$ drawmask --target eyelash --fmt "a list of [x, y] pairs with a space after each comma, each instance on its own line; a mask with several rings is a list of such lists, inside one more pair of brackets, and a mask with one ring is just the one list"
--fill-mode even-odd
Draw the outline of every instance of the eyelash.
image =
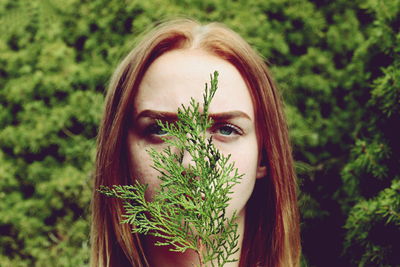
[[165, 133], [161, 134], [157, 134], [157, 131], [162, 131], [161, 126], [160, 126], [156, 123], [152, 123], [154, 124], [150, 124], [145, 130], [146, 135], [157, 135], [162, 136], [166, 135]]
[[[238, 127], [237, 126], [230, 123], [220, 123], [213, 125], [211, 128], [211, 132], [213, 133], [217, 133], [217, 131], [222, 129], [225, 128], [229, 128], [229, 130], [231, 130], [234, 135], [243, 135], [243, 131]], [[225, 135], [221, 134], [221, 136], [227, 137], [232, 135]]]

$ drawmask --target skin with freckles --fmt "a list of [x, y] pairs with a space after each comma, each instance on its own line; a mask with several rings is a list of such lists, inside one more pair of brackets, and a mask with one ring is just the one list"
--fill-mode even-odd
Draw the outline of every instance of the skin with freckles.
[[[236, 210], [239, 216], [238, 221], [241, 237], [244, 229], [245, 206], [253, 191], [255, 180], [265, 176], [266, 171], [264, 167], [259, 166], [259, 147], [257, 141], [254, 110], [249, 91], [242, 77], [236, 68], [228, 62], [224, 60], [199, 49], [180, 49], [170, 51], [156, 59], [147, 70], [139, 87], [133, 105], [132, 126], [128, 134], [127, 141], [129, 148], [130, 166], [132, 178], [149, 185], [146, 196], [149, 200], [160, 183], [157, 171], [151, 167], [153, 163], [151, 158], [147, 151], [151, 148], [161, 151], [166, 145], [161, 138], [165, 134], [156, 123], [157, 118], [164, 121], [176, 121], [176, 113], [181, 104], [189, 106], [191, 96], [201, 104], [203, 99], [204, 84], [209, 82], [210, 74], [215, 70], [219, 71], [218, 89], [211, 103], [209, 112], [214, 122], [212, 127], [207, 130], [207, 135], [212, 136], [214, 145], [225, 155], [229, 154], [240, 174], [244, 174], [239, 184], [233, 188], [232, 198], [227, 209], [228, 217]], [[152, 246], [153, 238], [145, 236], [145, 249], [151, 257], [152, 266], [192, 266], [195, 255], [189, 252], [184, 254], [167, 252], [164, 248]], [[186, 151], [182, 162], [187, 166], [192, 164], [190, 156]], [[238, 262], [226, 266], [237, 266]], [[236, 259], [241, 254], [239, 250]]]

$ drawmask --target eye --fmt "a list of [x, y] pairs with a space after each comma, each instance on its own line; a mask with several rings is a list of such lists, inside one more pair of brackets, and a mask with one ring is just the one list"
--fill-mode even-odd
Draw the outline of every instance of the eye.
[[217, 130], [217, 134], [218, 132], [219, 134], [228, 136], [233, 134], [237, 134], [237, 130], [236, 129], [229, 125], [225, 125], [221, 127]]
[[220, 139], [223, 141], [231, 140], [242, 135], [243, 135], [243, 131], [238, 127], [232, 124], [228, 123], [221, 123], [214, 125], [211, 129], [211, 133], [215, 138]]
[[148, 135], [159, 136], [164, 136], [168, 133], [162, 129], [162, 127], [155, 123], [150, 125], [149, 125], [146, 130], [146, 134]]

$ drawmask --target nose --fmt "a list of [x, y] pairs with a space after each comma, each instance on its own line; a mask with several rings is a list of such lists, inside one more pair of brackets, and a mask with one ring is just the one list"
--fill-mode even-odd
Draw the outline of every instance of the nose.
[[185, 150], [184, 152], [183, 150], [182, 161], [182, 165], [185, 169], [189, 169], [190, 166], [193, 166], [194, 162], [192, 157], [189, 152]]
[[182, 163], [181, 161], [182, 167], [185, 169], [182, 171], [182, 175], [188, 179], [188, 181], [193, 182], [193, 181], [198, 179], [198, 176], [196, 176], [196, 172], [193, 168], [194, 164], [195, 166], [195, 161], [194, 161], [192, 156], [189, 152], [185, 150], [182, 155]]

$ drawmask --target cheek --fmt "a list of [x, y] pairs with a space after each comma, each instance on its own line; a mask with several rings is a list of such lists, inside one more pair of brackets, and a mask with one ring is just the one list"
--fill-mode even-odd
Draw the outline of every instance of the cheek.
[[242, 150], [237, 156], [233, 155], [231, 156], [231, 160], [235, 162], [235, 166], [238, 170], [240, 174], [244, 174], [242, 181], [249, 180], [254, 180], [256, 179], [256, 175], [258, 158], [257, 147], [253, 147], [251, 150], [248, 146], [248, 148]]
[[231, 156], [231, 160], [235, 162], [235, 166], [238, 170], [239, 174], [244, 174], [241, 179], [239, 184], [235, 185], [233, 189], [233, 193], [232, 198], [230, 205], [230, 209], [235, 210], [239, 212], [243, 210], [253, 191], [256, 179], [257, 170], [258, 164], [258, 147], [257, 142], [255, 137], [248, 140], [241, 145], [235, 147], [235, 149], [230, 151]]
[[241, 157], [236, 159], [232, 158], [235, 162], [235, 166], [238, 170], [239, 174], [243, 174], [239, 184], [236, 187], [234, 191], [235, 193], [239, 194], [238, 197], [239, 200], [247, 202], [247, 200], [250, 196], [253, 190], [256, 179], [257, 163], [257, 153], [247, 153], [243, 153]]
[[148, 188], [146, 192], [146, 198], [151, 199], [155, 192], [155, 189], [159, 186], [160, 180], [156, 178], [158, 177], [158, 172], [152, 168], [153, 162], [150, 156], [146, 151], [147, 147], [141, 144], [142, 143], [135, 138], [135, 136], [128, 136], [129, 156], [130, 166], [129, 166], [131, 177], [132, 183], [136, 180], [143, 184], [148, 184]]

